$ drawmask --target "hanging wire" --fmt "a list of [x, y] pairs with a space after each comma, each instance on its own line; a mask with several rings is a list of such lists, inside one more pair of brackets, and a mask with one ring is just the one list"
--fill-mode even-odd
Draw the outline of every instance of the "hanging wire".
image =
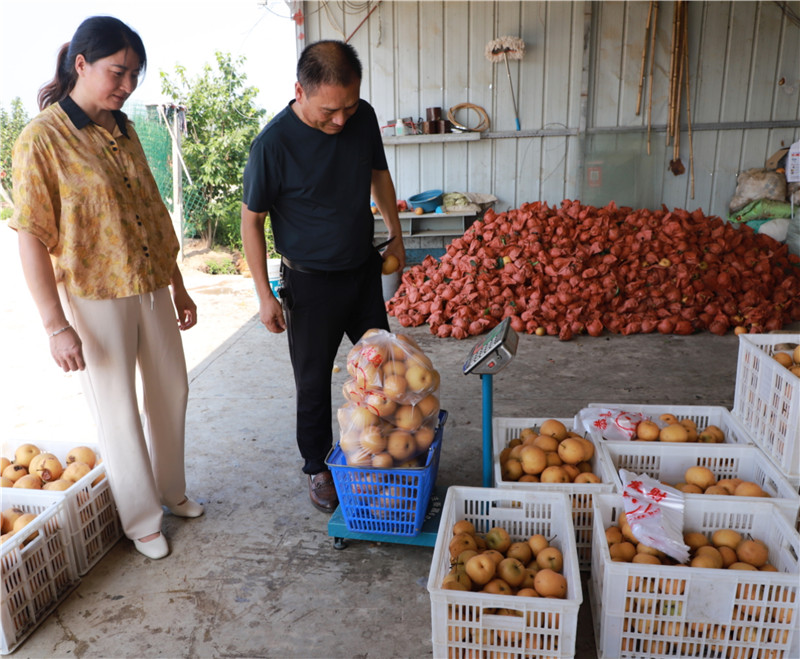
[[313, 11], [305, 12], [305, 16], [312, 16], [319, 13], [324, 9], [324, 5], [328, 4], [327, 3], [327, 0], [321, 0], [318, 4], [316, 9], [311, 10]]
[[[345, 15], [359, 15], [367, 11], [367, 17], [373, 12], [375, 8], [381, 4], [380, 0], [341, 0], [337, 0], [336, 5]], [[329, 0], [323, 0], [320, 4], [318, 11], [324, 10], [326, 17], [331, 25], [343, 39], [348, 39], [354, 35], [347, 37], [342, 26], [336, 20]]]
[[359, 30], [362, 26], [369, 18], [375, 10], [379, 8], [381, 5], [382, 0], [378, 0], [377, 4], [373, 5], [371, 9], [369, 9], [364, 17], [361, 21], [346, 39], [345, 38], [345, 43], [348, 43], [352, 38]]
[[369, 10], [374, 1], [375, 0], [363, 0], [359, 1], [353, 0], [343, 0], [339, 3], [343, 6], [345, 13], [356, 15], [368, 10]]
[[800, 16], [793, 8], [789, 6], [788, 2], [784, 1], [774, 0], [774, 4], [776, 4], [789, 21], [795, 25], [796, 27], [800, 27]]
[[[263, 0], [257, 4], [275, 16], [282, 19], [293, 21], [292, 15], [283, 15], [276, 12], [270, 7], [270, 0]], [[240, 45], [240, 49], [255, 30], [268, 15], [264, 13], [244, 34]], [[232, 105], [233, 111], [241, 117], [247, 119], [253, 119], [257, 117], [251, 115], [246, 115], [237, 108]], [[230, 80], [229, 94], [232, 99], [234, 96], [234, 91], [233, 86], [234, 80]], [[284, 6], [289, 6], [284, 3]], [[241, 58], [241, 55], [236, 56]]]
[[378, 15], [377, 36], [376, 40], [375, 47], [380, 47], [382, 44], [382, 37], [383, 15], [383, 2], [379, 3]]
[[280, 18], [287, 19], [291, 19], [292, 17], [291, 13], [290, 14], [285, 15], [274, 10], [270, 5], [277, 4], [281, 5], [287, 8], [291, 12], [291, 9], [288, 4], [288, 3], [283, 0], [262, 0], [256, 4], [261, 6], [269, 12], [276, 16]]
[[343, 29], [338, 23], [332, 13], [328, 0], [323, 0], [321, 8], [325, 10], [325, 15], [332, 27], [344, 38], [345, 36]]

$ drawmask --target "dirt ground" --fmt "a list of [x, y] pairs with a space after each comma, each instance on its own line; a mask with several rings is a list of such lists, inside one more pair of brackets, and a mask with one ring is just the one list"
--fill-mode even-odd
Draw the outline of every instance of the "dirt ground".
[[[184, 239], [183, 250], [184, 259], [181, 263], [181, 268], [191, 269], [210, 274], [241, 274], [249, 277], [249, 270], [243, 255], [240, 251], [217, 245], [212, 248], [207, 247], [204, 241], [197, 239]], [[231, 265], [236, 271], [226, 271]]]

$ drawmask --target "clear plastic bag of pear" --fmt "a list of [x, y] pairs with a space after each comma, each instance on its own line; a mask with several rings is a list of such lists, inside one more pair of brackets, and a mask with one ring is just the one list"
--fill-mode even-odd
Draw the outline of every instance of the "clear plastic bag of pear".
[[339, 444], [349, 466], [381, 468], [403, 468], [424, 466], [428, 450], [433, 443], [440, 409], [439, 398], [440, 375], [418, 344], [410, 336], [379, 329], [372, 329], [367, 331], [349, 352], [347, 360], [348, 379], [343, 386], [344, 404], [337, 410], [340, 433]]

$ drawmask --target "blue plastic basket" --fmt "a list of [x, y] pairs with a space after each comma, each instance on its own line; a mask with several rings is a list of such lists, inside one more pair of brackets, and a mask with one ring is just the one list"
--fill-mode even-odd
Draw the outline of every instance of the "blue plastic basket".
[[416, 536], [421, 531], [437, 475], [443, 436], [443, 429], [448, 413], [440, 409], [434, 440], [427, 452], [425, 467], [381, 469], [349, 466], [338, 443], [331, 449], [326, 462], [331, 471], [339, 500], [340, 507], [347, 529], [351, 531], [403, 536]]

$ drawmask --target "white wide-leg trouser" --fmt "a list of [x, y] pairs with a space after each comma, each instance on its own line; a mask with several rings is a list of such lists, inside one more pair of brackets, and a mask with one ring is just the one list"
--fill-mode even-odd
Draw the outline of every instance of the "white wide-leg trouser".
[[[179, 503], [185, 496], [184, 450], [185, 417], [188, 395], [188, 380], [182, 343], [169, 288], [161, 289], [151, 294], [108, 300], [87, 300], [70, 295], [60, 286], [65, 309], [82, 342], [86, 369], [81, 373], [83, 390], [97, 424], [100, 449], [125, 535], [135, 540], [160, 531], [163, 513], [162, 504], [170, 506]], [[137, 364], [141, 379], [144, 415], [140, 415], [136, 387]]]

